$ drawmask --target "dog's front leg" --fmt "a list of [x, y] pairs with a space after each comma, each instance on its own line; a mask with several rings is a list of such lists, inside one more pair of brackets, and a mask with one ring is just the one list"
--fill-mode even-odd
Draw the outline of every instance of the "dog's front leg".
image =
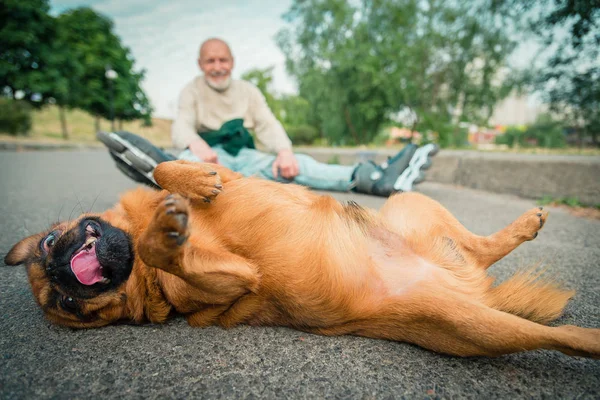
[[258, 287], [259, 277], [255, 267], [245, 259], [230, 252], [223, 248], [215, 241], [208, 240], [199, 233], [195, 236], [190, 234], [188, 227], [188, 214], [189, 206], [187, 200], [180, 196], [171, 194], [167, 196], [157, 208], [151, 222], [139, 239], [137, 246], [137, 252], [144, 263], [150, 266], [177, 276], [201, 292], [197, 301], [209, 304], [229, 304], [244, 295], [256, 291]]
[[229, 169], [217, 164], [192, 162], [183, 160], [179, 160], [160, 163], [154, 171], [154, 177], [158, 184], [164, 189], [172, 193], [176, 193], [194, 201], [202, 201], [208, 203], [218, 195], [223, 189], [223, 185], [230, 181], [242, 178], [242, 175]]

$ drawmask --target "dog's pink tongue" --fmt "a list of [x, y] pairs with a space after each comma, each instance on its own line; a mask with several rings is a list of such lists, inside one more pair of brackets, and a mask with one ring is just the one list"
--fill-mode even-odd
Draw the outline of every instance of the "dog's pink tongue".
[[102, 269], [98, 260], [97, 261], [95, 245], [88, 251], [82, 250], [71, 259], [71, 268], [79, 282], [85, 285], [92, 285], [104, 279], [101, 273]]

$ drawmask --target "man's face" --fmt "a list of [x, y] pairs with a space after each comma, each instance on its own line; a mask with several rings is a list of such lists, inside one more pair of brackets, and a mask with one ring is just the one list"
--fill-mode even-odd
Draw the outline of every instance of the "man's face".
[[231, 71], [233, 68], [233, 58], [227, 44], [216, 41], [212, 41], [204, 44], [201, 50], [198, 62], [200, 68], [204, 73], [207, 84], [214, 89], [220, 91], [226, 90], [229, 86], [231, 81]]

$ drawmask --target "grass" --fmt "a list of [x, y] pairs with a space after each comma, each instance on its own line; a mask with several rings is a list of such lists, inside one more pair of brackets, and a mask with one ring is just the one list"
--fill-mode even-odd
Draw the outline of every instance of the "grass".
[[[59, 143], [65, 141], [62, 136], [62, 131], [59, 116], [58, 108], [54, 106], [49, 106], [33, 113], [32, 130], [27, 136], [21, 136], [17, 137], [6, 135], [0, 135], [0, 139], [6, 140], [23, 139], [34, 141], [42, 141]], [[67, 126], [69, 134], [69, 141], [74, 142], [87, 144], [92, 143], [98, 143], [95, 134], [95, 120], [93, 116], [81, 110], [67, 110], [66, 114]], [[149, 127], [143, 126], [142, 120], [127, 122], [123, 122], [121, 129], [135, 133], [146, 138], [158, 146], [167, 147], [171, 145], [170, 134], [171, 125], [172, 121], [167, 119], [152, 118], [153, 126]], [[105, 119], [100, 119], [100, 129], [106, 131], [110, 130], [110, 121]]]
[[327, 164], [333, 164], [335, 165], [340, 164], [340, 160], [338, 154], [334, 155], [327, 160]]
[[547, 195], [538, 200], [536, 204], [543, 206], [548, 206], [562, 207], [568, 209], [570, 213], [578, 216], [595, 219], [600, 219], [600, 204], [590, 205], [582, 204], [577, 197], [554, 198], [553, 196]]
[[583, 206], [577, 197], [555, 198], [551, 196], [547, 195], [538, 200], [537, 205], [565, 205], [571, 207], [583, 207]]
[[480, 151], [509, 152], [511, 153], [530, 154], [553, 155], [575, 155], [596, 156], [600, 156], [600, 149], [596, 148], [585, 148], [571, 147], [554, 149], [548, 148], [516, 148], [510, 149], [488, 150], [477, 150]]

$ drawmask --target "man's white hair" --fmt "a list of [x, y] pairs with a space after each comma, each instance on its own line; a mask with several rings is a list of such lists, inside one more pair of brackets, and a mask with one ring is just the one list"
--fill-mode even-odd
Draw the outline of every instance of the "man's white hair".
[[219, 43], [224, 44], [227, 48], [231, 57], [233, 57], [233, 55], [230, 47], [228, 43], [222, 39], [215, 37], [207, 39], [201, 43], [199, 50], [199, 56], [201, 59], [203, 50], [207, 44], [212, 43]]

